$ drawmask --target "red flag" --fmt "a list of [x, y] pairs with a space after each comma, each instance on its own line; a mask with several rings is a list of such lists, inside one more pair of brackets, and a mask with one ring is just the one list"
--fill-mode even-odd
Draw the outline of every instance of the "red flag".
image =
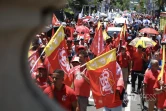
[[98, 28], [96, 29], [94, 38], [92, 43], [90, 47], [91, 51], [96, 55], [99, 55], [104, 49], [104, 42], [102, 30], [102, 26], [100, 25], [98, 30]]
[[65, 34], [68, 36], [66, 37], [70, 37], [73, 41], [74, 38], [73, 36], [74, 30], [74, 28], [72, 27], [67, 26], [65, 29]]
[[56, 33], [54, 35], [51, 39], [49, 43], [47, 45], [44, 50], [49, 62], [50, 62], [51, 66], [53, 70], [58, 69], [62, 69], [65, 73], [65, 83], [66, 85], [70, 85], [69, 80], [68, 82], [68, 78], [67, 76], [70, 70], [70, 67], [67, 55], [66, 49], [66, 45], [64, 31], [62, 26], [60, 26]]
[[[33, 68], [33, 72], [36, 72], [37, 71], [37, 67], [38, 65], [37, 64], [35, 65], [35, 63], [39, 57], [39, 53], [37, 51], [29, 51], [29, 57], [28, 60], [30, 65], [30, 69], [32, 69]], [[39, 64], [41, 62], [40, 60], [38, 61]], [[34, 65], [35, 65], [35, 66]], [[34, 68], [33, 67], [34, 67]]]
[[87, 67], [87, 71], [90, 82], [92, 92], [95, 104], [97, 109], [103, 107], [110, 107], [113, 102], [114, 102], [116, 89], [116, 55], [116, 49], [113, 49], [103, 54], [88, 62], [86, 66]]
[[59, 21], [55, 15], [56, 14], [53, 14], [52, 21], [52, 36], [53, 36], [55, 32], [54, 31], [54, 26], [60, 26], [60, 22]]
[[60, 22], [59, 21], [55, 15], [56, 14], [53, 14], [52, 21], [52, 26], [60, 26]]

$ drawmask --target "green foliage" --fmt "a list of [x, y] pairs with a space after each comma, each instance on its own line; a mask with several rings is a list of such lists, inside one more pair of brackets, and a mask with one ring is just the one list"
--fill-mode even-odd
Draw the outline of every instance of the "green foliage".
[[144, 6], [146, 2], [147, 1], [143, 0], [139, 2], [140, 10], [140, 11], [145, 13], [146, 12], [146, 8], [145, 10]]
[[158, 0], [155, 2], [157, 6], [158, 6], [160, 11], [162, 12], [162, 11], [166, 11], [166, 10], [164, 10], [164, 3], [166, 3], [166, 1], [164, 0]]
[[83, 5], [87, 5], [88, 4], [88, 0], [68, 0], [69, 7], [73, 9], [74, 10], [82, 11], [81, 10]]
[[130, 0], [118, 0], [110, 2], [113, 3], [114, 7], [122, 10], [129, 10]]
[[73, 10], [69, 7], [67, 8], [62, 9], [64, 10], [64, 12], [74, 15], [72, 14], [74, 14]]

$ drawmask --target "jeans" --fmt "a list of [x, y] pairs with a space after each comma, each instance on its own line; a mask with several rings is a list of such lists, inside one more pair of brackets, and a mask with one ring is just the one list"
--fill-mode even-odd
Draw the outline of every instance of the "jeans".
[[104, 107], [103, 111], [122, 111], [122, 105], [120, 105], [120, 106], [112, 108], [110, 108]]
[[131, 78], [132, 76], [131, 82], [132, 80], [132, 88], [136, 89], [135, 88], [135, 83], [137, 79], [138, 76], [138, 89], [140, 89], [142, 84], [143, 78], [144, 78], [143, 75], [140, 75], [134, 74], [135, 72], [138, 73], [143, 73], [140, 71], [132, 71]]
[[88, 99], [88, 97], [78, 96], [77, 96], [79, 108], [79, 111], [87, 111]]

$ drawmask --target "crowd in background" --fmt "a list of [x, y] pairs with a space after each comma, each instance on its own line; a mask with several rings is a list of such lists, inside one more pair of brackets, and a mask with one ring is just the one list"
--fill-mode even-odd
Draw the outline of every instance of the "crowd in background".
[[[86, 111], [88, 103], [88, 99], [90, 95], [90, 90], [89, 79], [86, 73], [85, 67], [79, 67], [90, 60], [91, 60], [97, 56], [92, 52], [90, 48], [95, 36], [95, 31], [98, 25], [98, 20], [101, 23], [103, 31], [108, 29], [110, 27], [121, 27], [125, 24], [120, 24], [112, 23], [112, 21], [105, 21], [105, 17], [96, 17], [93, 20], [85, 16], [88, 20], [86, 21], [80, 20], [79, 22], [72, 19], [71, 20], [67, 19], [59, 25], [63, 25], [65, 33], [66, 47], [67, 54], [71, 69], [76, 68], [72, 73], [71, 80], [73, 81], [71, 87], [63, 84], [65, 74], [62, 69], [52, 70], [48, 60], [45, 54], [46, 53], [42, 53], [44, 49], [47, 45], [51, 39], [52, 34], [48, 34], [48, 32], [44, 32], [36, 35], [36, 36], [32, 42], [32, 45], [29, 52], [31, 56], [35, 51], [40, 57], [40, 59], [36, 66], [37, 68], [31, 72], [32, 77], [35, 81], [39, 88], [52, 99], [56, 99], [62, 106], [68, 110]], [[165, 106], [162, 104], [166, 103], [166, 99], [165, 94], [166, 88], [164, 87], [161, 92], [159, 91], [160, 87], [163, 83], [156, 83], [157, 78], [160, 72], [161, 67], [162, 53], [162, 44], [161, 46], [162, 34], [160, 31], [158, 35], [146, 33], [140, 33], [139, 31], [144, 28], [152, 28], [159, 32], [158, 25], [158, 19], [153, 17], [147, 16], [142, 15], [144, 14], [136, 14], [132, 16], [132, 22], [126, 25], [125, 43], [121, 44], [117, 44], [116, 42], [120, 35], [120, 33], [115, 32], [106, 39], [103, 44], [105, 48], [109, 48], [109, 50], [116, 48], [117, 50], [117, 62], [120, 66], [123, 74], [124, 88], [125, 92], [117, 88], [116, 99], [111, 108], [105, 107], [103, 111], [109, 111], [110, 108], [113, 111], [122, 111], [122, 102], [123, 104], [122, 94], [126, 93], [127, 88], [127, 84], [131, 82], [132, 86], [132, 92], [139, 94], [142, 87], [142, 80], [145, 84], [145, 94], [152, 95], [157, 93], [162, 96], [153, 96], [153, 97], [158, 98], [157, 105], [158, 109], [163, 109]], [[137, 48], [128, 44], [135, 38], [140, 38], [142, 37], [147, 37], [151, 39], [156, 42], [156, 45], [152, 47], [144, 47], [140, 44]], [[86, 26], [85, 30], [79, 33], [76, 29], [76, 25]], [[156, 100], [154, 101], [149, 101], [149, 111], [153, 111], [154, 105], [156, 104]], [[135, 83], [138, 77], [138, 85], [137, 90]], [[128, 79], [131, 74], [131, 81]], [[152, 98], [150, 95], [146, 98]], [[82, 73], [79, 76], [78, 73]], [[154, 88], [156, 89], [154, 92]]]

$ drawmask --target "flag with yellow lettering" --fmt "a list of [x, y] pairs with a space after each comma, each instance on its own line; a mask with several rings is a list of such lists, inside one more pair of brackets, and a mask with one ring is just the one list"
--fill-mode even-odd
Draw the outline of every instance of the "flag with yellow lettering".
[[101, 55], [90, 61], [86, 64], [87, 70], [87, 74], [90, 81], [90, 82], [92, 93], [96, 107], [97, 109], [103, 107], [110, 107], [112, 103], [113, 103], [115, 98], [116, 84], [117, 83], [116, 78], [116, 49], [113, 49]]
[[[65, 37], [64, 30], [62, 26], [60, 26], [49, 42], [45, 48], [44, 50], [49, 62], [50, 62], [51, 66], [51, 67], [53, 70], [57, 69], [61, 69], [67, 74], [69, 73], [70, 69], [70, 67], [66, 51], [66, 46]], [[67, 83], [66, 83], [67, 85], [69, 84]]]

